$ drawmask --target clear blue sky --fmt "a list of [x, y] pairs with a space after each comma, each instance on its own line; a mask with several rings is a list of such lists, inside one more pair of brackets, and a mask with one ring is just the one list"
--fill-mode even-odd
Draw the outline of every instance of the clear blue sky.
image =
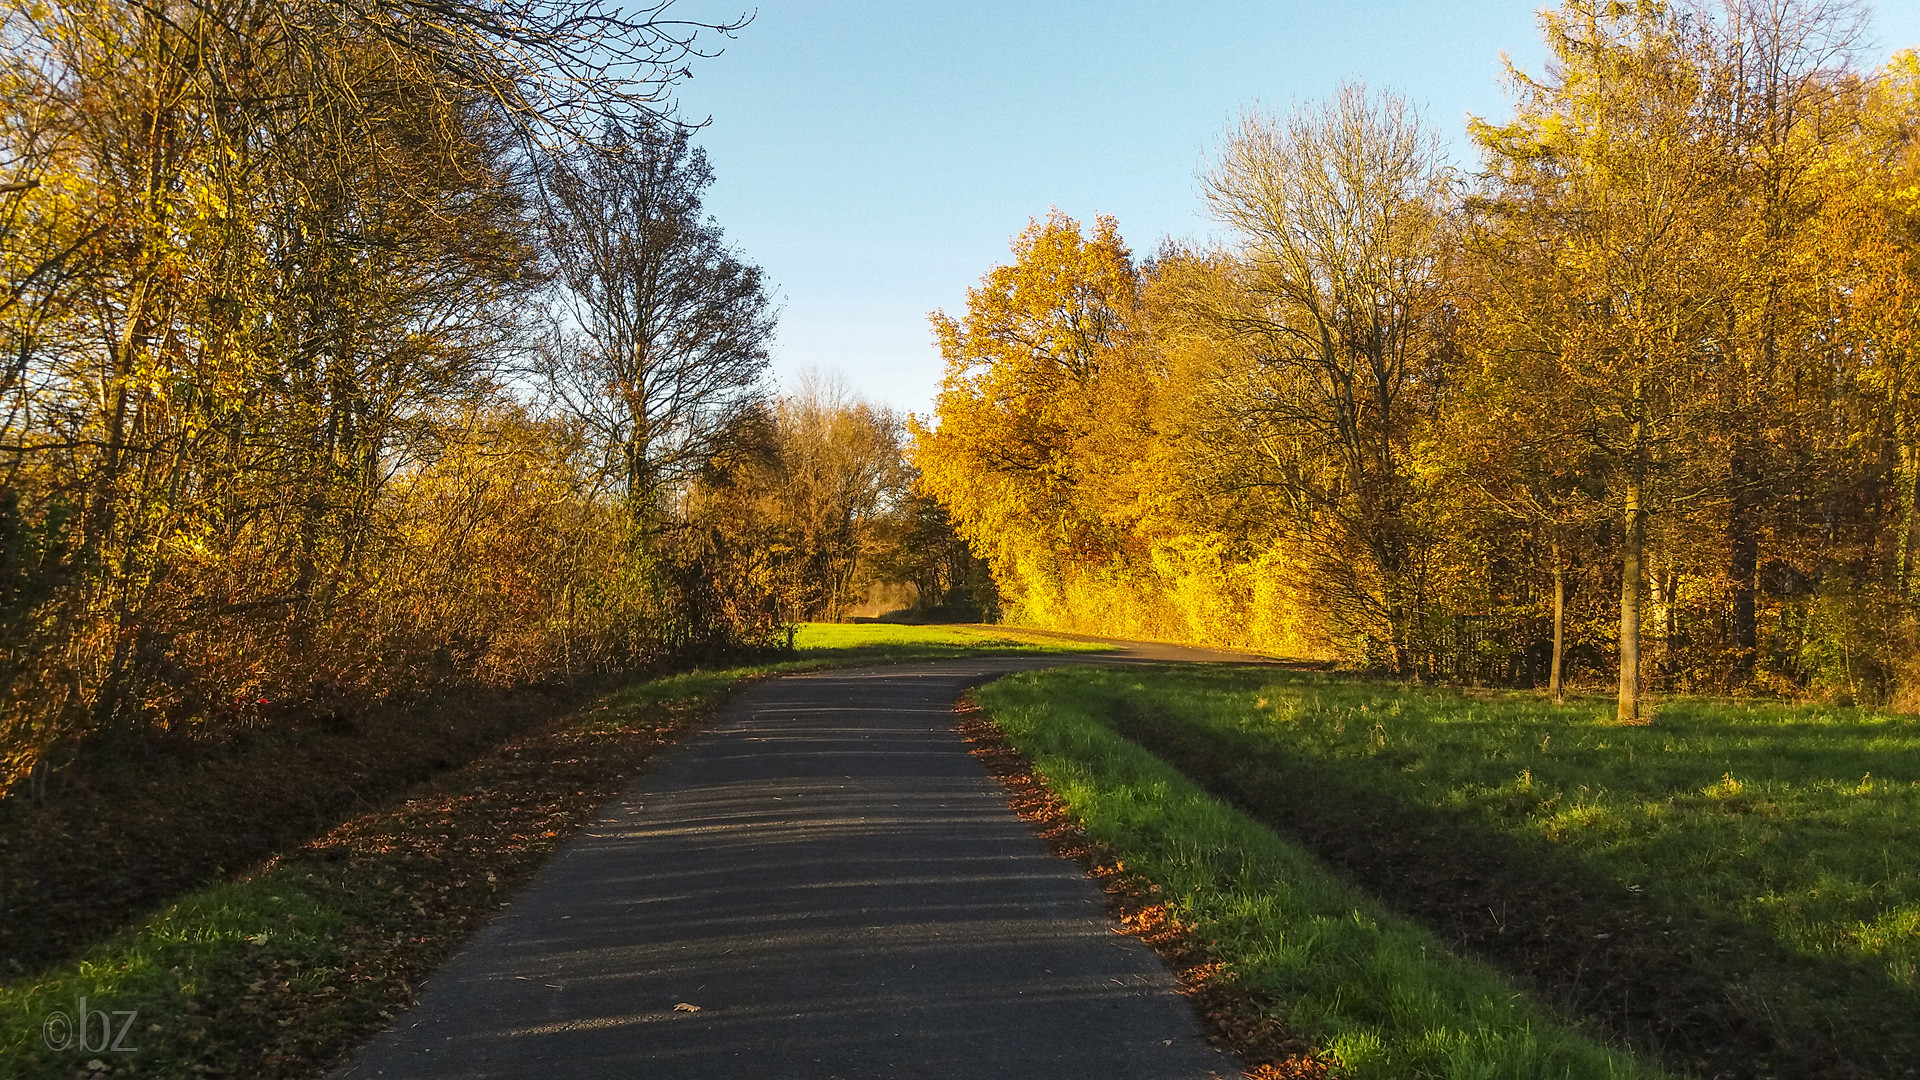
[[[1149, 254], [1164, 236], [1201, 239], [1213, 232], [1201, 209], [1196, 177], [1204, 158], [1243, 104], [1281, 107], [1328, 94], [1344, 79], [1359, 78], [1410, 96], [1465, 157], [1464, 117], [1506, 115], [1499, 54], [1536, 69], [1541, 52], [1532, 4], [1523, 0], [1317, 3], [949, 0], [857, 3], [850, 0], [764, 0], [753, 23], [716, 58], [697, 62], [678, 94], [684, 114], [713, 120], [700, 137], [718, 176], [707, 203], [734, 244], [771, 276], [784, 308], [774, 353], [776, 373], [788, 384], [807, 367], [838, 373], [867, 397], [913, 411], [928, 411], [942, 370], [925, 318], [931, 309], [961, 310], [967, 288], [1008, 256], [1008, 242], [1030, 219], [1056, 207], [1081, 220], [1110, 212], [1136, 253]], [[1920, 0], [1883, 0], [1870, 25], [1872, 61], [1920, 41]], [[673, 13], [686, 18], [727, 18], [738, 12], [721, 0], [680, 0]]]

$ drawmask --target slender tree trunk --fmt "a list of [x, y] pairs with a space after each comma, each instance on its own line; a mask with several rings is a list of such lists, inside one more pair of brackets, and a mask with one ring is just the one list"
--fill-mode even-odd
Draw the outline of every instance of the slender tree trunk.
[[1645, 722], [1640, 699], [1640, 626], [1644, 571], [1645, 512], [1643, 506], [1644, 482], [1636, 475], [1629, 482], [1625, 500], [1625, 530], [1622, 545], [1622, 567], [1619, 650], [1620, 662], [1617, 718], [1621, 723], [1636, 724]]
[[1733, 591], [1731, 638], [1734, 682], [1741, 685], [1751, 682], [1757, 654], [1756, 584], [1758, 559], [1758, 524], [1756, 518], [1759, 472], [1754, 452], [1743, 436], [1737, 436], [1731, 460], [1728, 527], [1730, 543], [1729, 576]]
[[1407, 594], [1404, 577], [1407, 560], [1402, 546], [1390, 539], [1383, 538], [1373, 545], [1373, 555], [1384, 582], [1384, 597], [1388, 625], [1390, 662], [1395, 675], [1412, 676], [1412, 631], [1415, 612]]
[[1679, 672], [1681, 659], [1677, 651], [1680, 638], [1680, 611], [1678, 597], [1678, 589], [1682, 575], [1677, 558], [1669, 554], [1666, 571], [1661, 577], [1660, 583], [1662, 632], [1660, 673], [1664, 676], [1671, 677]]
[[1552, 651], [1550, 671], [1550, 692], [1552, 700], [1556, 705], [1563, 703], [1562, 675], [1564, 647], [1565, 566], [1560, 545], [1556, 540], [1552, 546], [1553, 568], [1553, 614]]
[[1895, 567], [1897, 593], [1904, 599], [1913, 596], [1914, 575], [1913, 556], [1916, 526], [1916, 511], [1920, 509], [1920, 449], [1916, 448], [1909, 415], [1897, 390], [1893, 404], [1895, 453], [1899, 483], [1898, 495], [1900, 519], [1896, 550]]

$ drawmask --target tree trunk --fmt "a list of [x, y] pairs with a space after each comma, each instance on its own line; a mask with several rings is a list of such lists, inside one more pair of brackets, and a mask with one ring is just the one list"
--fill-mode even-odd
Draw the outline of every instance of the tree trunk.
[[1372, 543], [1372, 552], [1375, 564], [1380, 570], [1384, 587], [1382, 599], [1386, 610], [1388, 635], [1389, 662], [1395, 675], [1403, 677], [1412, 676], [1412, 628], [1416, 613], [1405, 588], [1404, 572], [1408, 562], [1403, 546], [1393, 537], [1380, 537]]
[[1916, 513], [1920, 508], [1920, 448], [1916, 448], [1908, 413], [1897, 393], [1893, 403], [1895, 454], [1899, 484], [1898, 492], [1900, 517], [1895, 560], [1896, 589], [1901, 598], [1911, 598], [1913, 594], [1914, 574], [1914, 546], [1916, 527]]
[[1662, 633], [1660, 670], [1663, 676], [1672, 677], [1679, 673], [1682, 661], [1677, 648], [1680, 642], [1679, 625], [1680, 610], [1678, 592], [1682, 574], [1677, 557], [1669, 554], [1666, 570], [1660, 581]]
[[1637, 724], [1646, 722], [1640, 699], [1640, 659], [1639, 655], [1645, 531], [1645, 513], [1643, 505], [1643, 482], [1637, 476], [1629, 482], [1625, 500], [1625, 531], [1622, 543], [1622, 567], [1619, 650], [1620, 662], [1617, 718], [1621, 723]]
[[1741, 436], [1737, 441], [1732, 455], [1729, 482], [1730, 491], [1728, 528], [1730, 541], [1729, 578], [1733, 589], [1731, 639], [1734, 656], [1732, 675], [1736, 684], [1745, 685], [1752, 680], [1757, 654], [1756, 586], [1758, 556], [1758, 524], [1755, 519], [1758, 499], [1759, 471], [1752, 449]]
[[1552, 547], [1553, 565], [1553, 616], [1552, 649], [1550, 672], [1550, 693], [1555, 705], [1563, 704], [1562, 672], [1563, 668], [1564, 640], [1565, 570], [1560, 546], [1557, 540]]

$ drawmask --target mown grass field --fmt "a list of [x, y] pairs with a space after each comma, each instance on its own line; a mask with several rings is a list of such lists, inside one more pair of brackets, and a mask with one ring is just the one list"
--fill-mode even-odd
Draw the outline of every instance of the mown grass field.
[[[1381, 908], [1408, 914], [1450, 944], [1485, 957], [1565, 1018], [1705, 1076], [1910, 1076], [1920, 1061], [1920, 720], [1855, 709], [1754, 702], [1670, 701], [1650, 728], [1617, 727], [1605, 701], [1554, 707], [1533, 695], [1464, 693], [1265, 668], [1065, 669], [1014, 676], [979, 691], [979, 700], [1085, 816], [1090, 830], [1175, 880], [1189, 915], [1221, 940], [1239, 973], [1289, 1003], [1296, 1025], [1352, 1062], [1356, 1075], [1596, 1075], [1586, 1067], [1493, 1065], [1518, 1052], [1481, 1019], [1501, 993], [1471, 974], [1381, 978], [1374, 971], [1409, 963], [1421, 940], [1384, 929]], [[1266, 822], [1376, 899], [1363, 902], [1335, 890], [1296, 901], [1298, 869], [1243, 816], [1186, 808], [1197, 796], [1193, 782]], [[1484, 1041], [1488, 1073], [1447, 1058]]]
[[887, 662], [1013, 652], [1094, 652], [1111, 650], [1112, 646], [1086, 642], [1013, 627], [964, 625], [917, 625], [882, 623], [807, 623], [799, 625], [795, 640], [799, 664], [830, 663]]
[[0, 1078], [135, 1076], [301, 1077], [318, 1075], [334, 1057], [383, 1025], [412, 999], [414, 987], [508, 900], [574, 830], [738, 687], [758, 677], [826, 666], [1085, 648], [1035, 635], [972, 627], [802, 626], [793, 659], [655, 678], [621, 689], [399, 794], [251, 870], [189, 891], [92, 946], [77, 960], [6, 976], [0, 987]]

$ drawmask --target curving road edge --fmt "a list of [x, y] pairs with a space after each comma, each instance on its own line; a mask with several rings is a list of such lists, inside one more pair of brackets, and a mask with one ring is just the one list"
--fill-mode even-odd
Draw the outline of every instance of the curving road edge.
[[427, 983], [419, 1001], [334, 1077], [535, 1078], [1012, 1078], [1166, 1080], [1240, 1075], [1238, 1061], [1209, 1047], [1173, 979], [1146, 945], [1114, 932], [1097, 885], [1045, 849], [954, 732], [953, 703], [966, 688], [1016, 670], [1089, 662], [1256, 659], [1167, 646], [1137, 646], [1123, 652], [912, 663], [788, 676], [747, 689], [565, 847], [522, 895]]

